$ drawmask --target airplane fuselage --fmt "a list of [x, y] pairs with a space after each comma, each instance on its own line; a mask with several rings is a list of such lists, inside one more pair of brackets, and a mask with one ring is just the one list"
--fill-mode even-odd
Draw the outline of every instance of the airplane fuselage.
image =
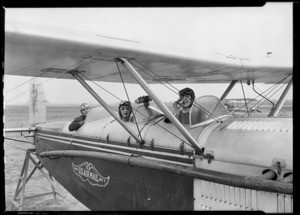
[[[67, 156], [46, 156], [40, 157], [43, 164], [64, 187], [80, 201], [93, 210], [205, 210], [210, 209], [219, 210], [262, 210], [271, 212], [290, 211], [292, 203], [292, 181], [291, 177], [293, 173], [292, 152], [292, 119], [284, 118], [241, 118], [225, 117], [222, 123], [214, 121], [204, 125], [192, 128], [188, 125], [184, 125], [189, 132], [204, 148], [204, 152], [198, 155], [193, 153], [193, 149], [172, 123], [167, 122], [164, 115], [157, 114], [150, 120], [137, 115], [137, 125], [133, 122], [126, 123], [133, 131], [139, 133], [143, 140], [143, 144], [137, 143], [113, 117], [103, 115], [103, 109], [96, 108], [90, 112], [84, 125], [76, 132], [69, 132], [67, 128], [70, 122], [39, 124], [35, 138], [36, 150], [39, 154], [59, 150], [64, 152]], [[254, 183], [245, 183], [249, 178], [266, 180], [269, 185], [261, 186], [260, 182]], [[161, 169], [165, 165], [183, 168], [184, 172]], [[210, 179], [202, 175], [204, 171], [209, 171]], [[138, 163], [134, 165], [129, 162], [136, 158]], [[97, 151], [99, 156], [88, 154]], [[239, 184], [240, 177], [243, 183]], [[284, 203], [286, 207], [280, 207]], [[101, 153], [106, 154], [103, 158]], [[75, 149], [78, 153], [74, 154]]]

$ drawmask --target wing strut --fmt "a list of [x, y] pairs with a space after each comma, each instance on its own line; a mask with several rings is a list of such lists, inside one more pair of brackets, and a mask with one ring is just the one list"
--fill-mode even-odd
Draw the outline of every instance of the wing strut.
[[290, 90], [292, 86], [292, 77], [288, 84], [275, 106], [274, 109], [271, 110], [268, 116], [269, 117], [276, 117], [279, 111], [282, 107], [287, 97], [288, 93]]
[[221, 97], [220, 99], [223, 103], [223, 101], [227, 96], [232, 89], [235, 85], [237, 82], [237, 80], [233, 80], [228, 87]]
[[134, 68], [129, 62], [126, 58], [121, 58], [119, 59], [122, 64], [133, 76], [140, 85], [150, 96], [164, 113], [169, 119], [176, 127], [181, 133], [191, 144], [197, 153], [199, 153], [203, 151], [203, 147], [198, 144], [197, 142], [184, 127], [165, 105], [154, 93], [149, 87], [147, 83], [145, 81]]
[[126, 125], [112, 109], [107, 105], [105, 101], [101, 99], [95, 91], [85, 82], [76, 70], [72, 70], [68, 72], [71, 73], [86, 89], [105, 109], [109, 112], [111, 116], [113, 116], [128, 133], [140, 144], [144, 143], [143, 142], [143, 140], [140, 140], [136, 134]]

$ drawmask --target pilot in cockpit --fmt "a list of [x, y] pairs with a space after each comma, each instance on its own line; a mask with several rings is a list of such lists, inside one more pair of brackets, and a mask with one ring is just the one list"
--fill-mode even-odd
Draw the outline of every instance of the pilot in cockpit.
[[119, 115], [122, 121], [127, 122], [132, 122], [134, 121], [134, 117], [130, 114], [132, 114], [132, 107], [130, 102], [128, 101], [124, 101], [119, 104], [119, 109], [118, 107], [119, 113]]
[[77, 130], [83, 125], [87, 115], [90, 110], [90, 106], [86, 103], [83, 103], [80, 107], [80, 111], [82, 115], [81, 115], [77, 117], [70, 123], [69, 128], [68, 126], [69, 131], [75, 131]]
[[195, 99], [195, 95], [194, 91], [190, 88], [185, 88], [179, 91], [180, 98], [173, 103], [173, 106], [175, 115], [179, 121], [183, 124], [189, 124], [189, 113]]

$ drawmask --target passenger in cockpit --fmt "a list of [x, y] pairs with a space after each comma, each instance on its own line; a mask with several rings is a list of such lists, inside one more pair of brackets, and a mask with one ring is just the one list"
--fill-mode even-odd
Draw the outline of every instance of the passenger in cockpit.
[[179, 94], [180, 96], [178, 100], [176, 100], [173, 104], [175, 115], [182, 124], [189, 124], [189, 113], [193, 103], [195, 99], [195, 95], [194, 91], [190, 88], [185, 88], [181, 90], [180, 89]]
[[88, 112], [89, 112], [90, 108], [90, 107], [87, 103], [83, 103], [80, 107], [80, 111], [82, 115], [79, 116], [74, 119], [72, 123], [68, 126], [69, 131], [73, 131], [77, 130], [83, 125]]
[[124, 101], [126, 102], [121, 102], [119, 105], [118, 111], [119, 109], [119, 115], [122, 120], [122, 121], [127, 122], [133, 122], [134, 120], [133, 116], [131, 115], [132, 111], [132, 107], [130, 102], [128, 101]]

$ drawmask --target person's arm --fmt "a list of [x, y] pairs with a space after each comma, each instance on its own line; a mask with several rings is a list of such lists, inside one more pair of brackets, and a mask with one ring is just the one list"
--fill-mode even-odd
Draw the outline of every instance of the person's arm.
[[68, 131], [73, 131], [77, 130], [84, 124], [84, 120], [82, 116], [78, 116], [80, 117], [75, 118], [71, 124], [70, 124], [68, 128], [70, 130]]
[[174, 114], [178, 119], [180, 110], [181, 104], [180, 103], [182, 100], [181, 96], [179, 99], [174, 102], [173, 103]]

